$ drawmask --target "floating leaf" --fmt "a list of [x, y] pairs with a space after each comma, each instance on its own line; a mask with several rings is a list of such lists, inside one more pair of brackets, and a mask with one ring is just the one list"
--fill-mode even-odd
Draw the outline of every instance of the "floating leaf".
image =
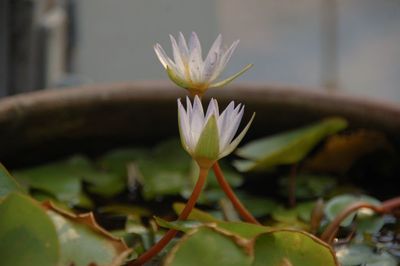
[[187, 184], [191, 180], [188, 180], [188, 168], [189, 164], [182, 161], [183, 165], [171, 164], [165, 164], [159, 161], [143, 161], [138, 164], [138, 168], [140, 172], [140, 182], [143, 187], [143, 196], [148, 200], [161, 196], [166, 195], [179, 195], [181, 191]]
[[0, 197], [3, 197], [8, 195], [9, 193], [14, 192], [23, 192], [23, 190], [13, 177], [1, 163], [0, 164]]
[[372, 234], [377, 234], [382, 228], [385, 224], [385, 219], [381, 216], [376, 215], [371, 217], [358, 219], [357, 230], [357, 234], [362, 235], [366, 233], [371, 235]]
[[149, 157], [149, 151], [146, 149], [126, 148], [124, 149], [117, 149], [107, 153], [99, 158], [96, 163], [101, 169], [114, 174], [118, 176], [125, 177], [127, 176], [127, 165], [135, 162], [138, 160], [144, 159]]
[[173, 229], [185, 232], [187, 232], [192, 229], [205, 225], [227, 231], [243, 238], [251, 239], [258, 235], [258, 234], [271, 231], [271, 227], [264, 226], [243, 222], [237, 221], [231, 222], [225, 221], [221, 221], [210, 223], [203, 223], [199, 221], [194, 220], [190, 220], [178, 221], [180, 220], [170, 222], [155, 216], [156, 223], [161, 226], [169, 229]]
[[[365, 202], [379, 206], [382, 203], [376, 199], [372, 197], [364, 195], [358, 196], [348, 194], [344, 194], [335, 197], [331, 199], [326, 203], [325, 208], [325, 214], [328, 220], [331, 221], [342, 211], [348, 206], [354, 203], [359, 202]], [[365, 215], [370, 216], [374, 215], [372, 211], [368, 209], [360, 209], [347, 217], [346, 219], [342, 221], [341, 226], [349, 226], [354, 219], [355, 215], [361, 216]]]
[[329, 118], [317, 123], [309, 126], [253, 141], [238, 150], [237, 154], [249, 161], [236, 161], [234, 164], [238, 170], [242, 171], [259, 170], [269, 169], [278, 165], [286, 165], [296, 163], [300, 161], [322, 140], [326, 137], [347, 128], [347, 121], [341, 118]]
[[264, 216], [272, 213], [279, 205], [276, 201], [270, 198], [263, 197], [250, 194], [246, 193], [242, 193], [238, 192], [237, 195], [242, 203], [244, 204], [250, 213], [257, 217]]
[[259, 235], [255, 241], [254, 251], [255, 253], [255, 259], [252, 265], [255, 266], [262, 266], [266, 265], [271, 266], [337, 266], [338, 264], [334, 254], [330, 246], [320, 240], [312, 235], [301, 231], [285, 230], [278, 230], [272, 232]]
[[15, 193], [10, 193], [0, 204], [0, 265], [24, 266], [29, 265], [51, 266], [58, 265], [59, 257], [59, 244], [55, 226], [42, 207], [30, 198], [24, 195]]
[[100, 172], [98, 171], [84, 176], [84, 180], [89, 183], [88, 191], [94, 194], [102, 196], [106, 198], [112, 197], [122, 192], [126, 187], [126, 178], [117, 175], [113, 173], [105, 172]]
[[352, 266], [356, 265], [375, 266], [397, 266], [398, 264], [397, 260], [392, 256], [388, 253], [384, 251], [378, 252], [374, 252], [372, 248], [366, 245], [362, 244], [354, 244], [352, 245], [342, 246], [336, 249], [336, 255], [338, 259], [342, 266]]
[[183, 221], [178, 220], [170, 222], [163, 219], [159, 217], [154, 217], [155, 220], [158, 225], [165, 228], [170, 229], [179, 230], [177, 231], [187, 232], [192, 229], [200, 226], [204, 224], [203, 223], [198, 221], [192, 220], [181, 220]]
[[337, 266], [338, 264], [331, 247], [310, 234], [301, 231], [287, 230], [280, 230], [260, 232], [247, 238], [218, 227], [206, 225], [192, 230], [183, 237], [167, 256], [164, 264], [168, 266], [175, 265], [214, 265], [223, 266], [238, 265], [242, 266], [249, 265], [255, 266], [259, 265], [278, 266], [288, 265], [299, 266]]
[[58, 209], [48, 202], [42, 205], [47, 209], [47, 213], [53, 222], [56, 228], [60, 244], [61, 257], [58, 265], [68, 266], [70, 265], [79, 266], [95, 265], [104, 266], [120, 266], [131, 251], [121, 240], [116, 238], [99, 226], [95, 221], [91, 213], [76, 215]]
[[[320, 197], [325, 196], [328, 192], [334, 188], [337, 182], [335, 178], [328, 176], [317, 175], [303, 174], [299, 174], [296, 178], [296, 189], [295, 191], [297, 199], [308, 199]], [[290, 177], [285, 177], [280, 179], [279, 178], [279, 182], [283, 189], [282, 188], [281, 195], [287, 196], [289, 190], [288, 187], [290, 184]]]
[[14, 171], [13, 174], [21, 183], [29, 185], [28, 187], [46, 192], [50, 194], [60, 201], [66, 202], [70, 204], [75, 205], [79, 203], [80, 194], [82, 193], [81, 186], [81, 180], [80, 171], [86, 168], [86, 164], [82, 165], [80, 161], [78, 165], [71, 162], [75, 159], [71, 159], [70, 163], [67, 161], [52, 163], [31, 168], [24, 170]]
[[242, 266], [251, 265], [252, 258], [249, 255], [247, 248], [240, 243], [240, 238], [218, 231], [214, 228], [204, 227], [200, 227], [185, 235], [166, 257], [164, 266], [185, 266], [189, 265], [194, 266], [214, 265], [225, 266]]
[[[196, 220], [201, 222], [208, 223], [219, 222], [223, 220], [217, 219], [208, 213], [200, 210], [196, 208], [194, 208], [190, 213], [187, 219], [190, 220]], [[183, 210], [185, 206], [185, 204], [181, 203], [174, 203], [173, 206], [173, 208], [176, 214], [179, 215]]]
[[390, 147], [386, 138], [383, 133], [369, 130], [359, 130], [346, 135], [336, 135], [329, 137], [321, 150], [314, 156], [305, 162], [304, 167], [310, 171], [328, 173], [335, 173], [342, 174], [348, 171], [353, 164], [356, 161], [363, 156], [377, 150]]

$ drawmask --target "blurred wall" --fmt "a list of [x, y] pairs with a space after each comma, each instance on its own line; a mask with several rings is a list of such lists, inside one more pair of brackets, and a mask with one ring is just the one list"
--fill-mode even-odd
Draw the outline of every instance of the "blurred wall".
[[152, 49], [153, 45], [158, 41], [169, 53], [170, 44], [168, 35], [183, 31], [187, 36], [192, 31], [197, 31], [204, 47], [203, 51], [207, 50], [218, 33], [222, 33], [227, 45], [239, 38], [241, 42], [231, 61], [225, 75], [231, 74], [250, 62], [255, 66], [239, 80], [248, 81], [315, 87], [332, 86], [347, 92], [400, 101], [400, 1], [396, 0], [211, 0], [194, 1], [182, 0], [118, 0], [114, 1], [100, 0], [81, 0], [79, 4], [79, 23], [80, 29], [77, 62], [77, 72], [89, 82], [110, 82], [126, 80], [161, 79], [167, 78]]
[[214, 0], [191, 1], [185, 0], [118, 0], [114, 1], [104, 0], [81, 0], [79, 4], [79, 22], [80, 27], [79, 40], [79, 50], [77, 58], [77, 72], [93, 82], [106, 82], [145, 79], [161, 79], [166, 78], [165, 73], [154, 53], [153, 46], [156, 42], [161, 43], [167, 52], [171, 51], [170, 47], [169, 34], [176, 35], [180, 30], [188, 35], [192, 31], [196, 31], [208, 47], [219, 32], [217, 26], [216, 4]]

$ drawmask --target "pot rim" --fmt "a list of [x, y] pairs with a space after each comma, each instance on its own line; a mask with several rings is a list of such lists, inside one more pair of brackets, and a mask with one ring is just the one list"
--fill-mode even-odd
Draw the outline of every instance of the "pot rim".
[[[302, 87], [275, 85], [254, 83], [240, 83], [221, 89], [212, 89], [206, 94], [205, 98], [213, 97], [222, 102], [233, 100], [245, 103], [281, 105], [302, 109], [306, 111], [318, 111], [324, 114], [333, 114], [342, 115], [351, 119], [364, 121], [366, 123], [379, 124], [382, 128], [391, 133], [400, 133], [400, 104], [380, 99], [349, 94], [341, 91], [328, 91], [321, 89], [313, 89]], [[185, 90], [178, 88], [168, 81], [136, 81], [132, 82], [123, 82], [87, 85], [75, 87], [48, 89], [5, 97], [0, 100], [0, 123], [13, 120], [19, 121], [33, 112], [48, 111], [59, 108], [71, 108], [92, 105], [98, 102], [106, 102], [112, 100], [116, 102], [136, 101], [151, 102], [165, 102], [185, 97]]]

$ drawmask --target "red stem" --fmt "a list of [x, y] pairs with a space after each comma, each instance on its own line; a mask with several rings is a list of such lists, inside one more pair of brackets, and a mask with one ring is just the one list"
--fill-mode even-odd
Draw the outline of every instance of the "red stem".
[[226, 180], [218, 163], [217, 161], [213, 166], [213, 169], [217, 180], [219, 184], [223, 190], [234, 206], [237, 211], [244, 220], [250, 223], [256, 224], [260, 224], [244, 206], [237, 197], [233, 191], [229, 184]]
[[[174, 237], [178, 232], [178, 230], [170, 229], [157, 243], [135, 260], [127, 264], [127, 266], [137, 266], [142, 265], [148, 261], [160, 252]], [[194, 207], [199, 196], [205, 183], [208, 173], [208, 169], [200, 169], [199, 177], [191, 195], [183, 210], [179, 215], [178, 220], [183, 220], [187, 219], [187, 218]]]
[[359, 209], [363, 208], [367, 208], [372, 210], [379, 214], [390, 213], [395, 209], [400, 207], [400, 196], [392, 199], [385, 201], [379, 206], [364, 202], [357, 202], [350, 205], [337, 215], [333, 221], [328, 226], [322, 234], [320, 238], [324, 241], [331, 244], [335, 236], [342, 221], [346, 219], [350, 214]]

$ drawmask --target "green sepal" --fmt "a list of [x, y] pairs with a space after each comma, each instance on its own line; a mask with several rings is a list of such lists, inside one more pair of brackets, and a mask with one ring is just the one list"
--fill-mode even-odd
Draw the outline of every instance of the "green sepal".
[[202, 132], [197, 143], [194, 154], [195, 159], [200, 165], [200, 161], [205, 161], [211, 163], [218, 159], [219, 153], [219, 139], [218, 128], [216, 118], [214, 114], [208, 119], [207, 123]]
[[185, 89], [191, 88], [190, 87], [190, 85], [183, 79], [179, 78], [171, 68], [167, 66], [166, 69], [166, 71], [170, 79], [177, 85]]
[[214, 83], [209, 86], [210, 88], [219, 87], [223, 86], [229, 83], [235, 79], [240, 76], [249, 69], [253, 66], [253, 64], [249, 64], [242, 69], [242, 70], [231, 76], [221, 81]]

